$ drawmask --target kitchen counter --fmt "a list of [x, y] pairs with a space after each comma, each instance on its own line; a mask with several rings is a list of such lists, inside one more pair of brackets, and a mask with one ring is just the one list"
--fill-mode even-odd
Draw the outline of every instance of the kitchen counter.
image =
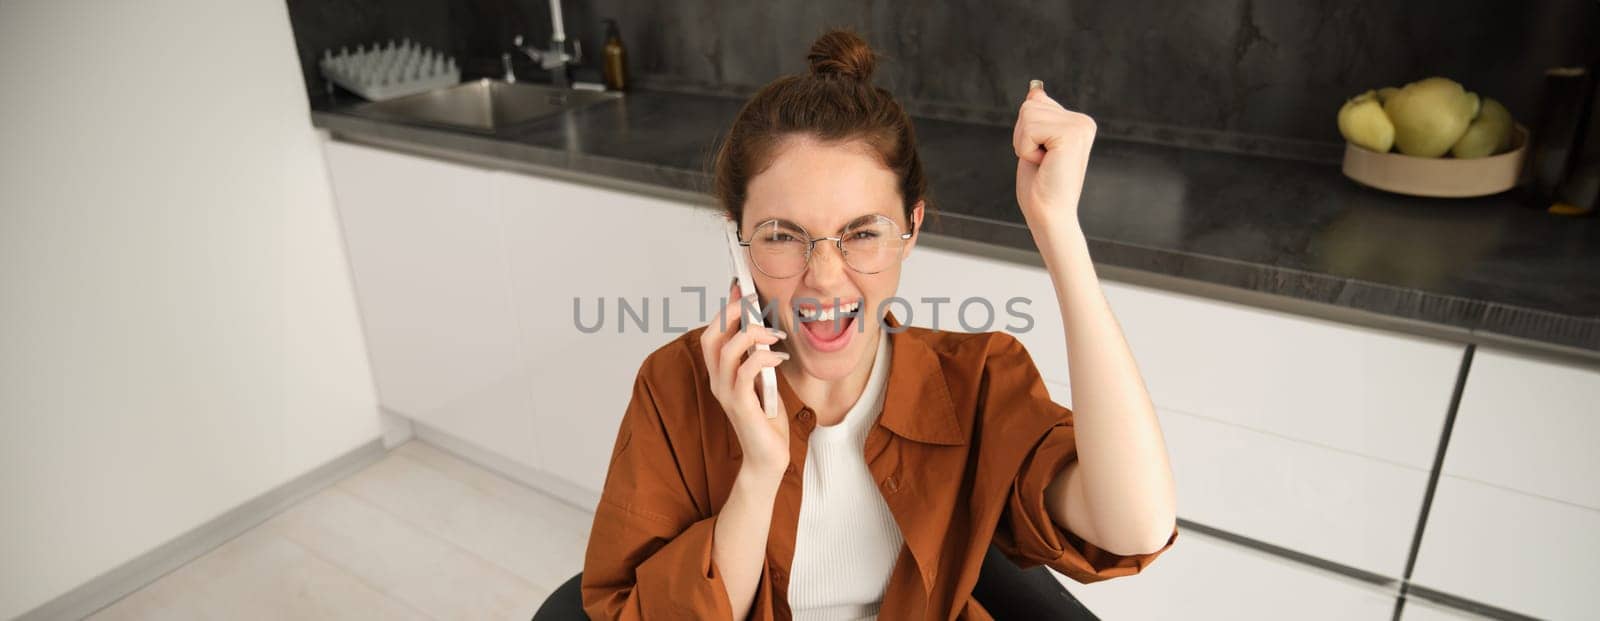
[[[1098, 272], [1105, 278], [1415, 334], [1529, 351], [1591, 363], [1600, 360], [1600, 218], [1558, 218], [1527, 207], [1509, 193], [1474, 199], [1425, 199], [1383, 193], [1344, 178], [1335, 162], [1313, 158], [1289, 159], [1108, 138], [1104, 129], [1093, 150], [1079, 213]], [[312, 122], [340, 138], [508, 169], [539, 172], [708, 204], [709, 164], [715, 144], [743, 102], [721, 95], [639, 90], [623, 98], [489, 134], [361, 117], [352, 101], [318, 97], [312, 100]], [[916, 128], [931, 188], [926, 243], [1039, 265], [1039, 257], [1015, 203], [1010, 127], [1004, 124], [916, 118]]]

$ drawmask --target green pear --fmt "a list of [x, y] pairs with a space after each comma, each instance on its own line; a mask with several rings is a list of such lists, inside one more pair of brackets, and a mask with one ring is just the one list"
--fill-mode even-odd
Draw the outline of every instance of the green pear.
[[1358, 146], [1379, 152], [1388, 152], [1394, 143], [1395, 129], [1379, 102], [1375, 91], [1369, 90], [1347, 100], [1338, 111], [1337, 122], [1340, 132], [1347, 141]]
[[1402, 153], [1422, 157], [1439, 157], [1447, 153], [1466, 131], [1479, 105], [1477, 96], [1466, 92], [1458, 82], [1442, 77], [1431, 77], [1407, 85], [1391, 96], [1383, 107], [1395, 129], [1395, 144]]
[[1484, 98], [1480, 114], [1469, 126], [1465, 133], [1451, 148], [1451, 154], [1457, 158], [1474, 158], [1492, 155], [1509, 147], [1513, 128], [1513, 120], [1508, 110], [1499, 102], [1491, 98]]
[[1377, 90], [1377, 96], [1380, 103], [1386, 103], [1394, 94], [1399, 92], [1399, 87], [1384, 87]]

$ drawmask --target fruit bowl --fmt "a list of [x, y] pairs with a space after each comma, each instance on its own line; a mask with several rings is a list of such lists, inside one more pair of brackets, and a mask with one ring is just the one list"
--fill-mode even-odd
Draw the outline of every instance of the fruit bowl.
[[1361, 184], [1381, 190], [1407, 195], [1431, 197], [1474, 197], [1498, 193], [1513, 188], [1519, 179], [1529, 138], [1529, 129], [1517, 123], [1512, 133], [1511, 146], [1506, 152], [1484, 157], [1467, 159], [1418, 157], [1395, 152], [1381, 153], [1346, 142], [1342, 170], [1345, 175]]

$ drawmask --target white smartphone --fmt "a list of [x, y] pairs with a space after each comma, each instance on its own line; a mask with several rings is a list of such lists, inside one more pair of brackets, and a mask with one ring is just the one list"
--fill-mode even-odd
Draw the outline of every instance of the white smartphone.
[[[739, 285], [740, 294], [751, 300], [749, 305], [741, 304], [741, 325], [747, 328], [752, 325], [763, 325], [763, 314], [748, 263], [745, 248], [739, 244], [739, 231], [737, 222], [728, 220], [725, 230], [732, 269]], [[759, 376], [757, 389], [761, 397], [764, 412], [769, 420], [783, 415], [783, 407], [779, 394], [775, 369], [771, 367], [762, 368]], [[763, 343], [756, 343], [752, 348], [769, 352], [770, 347]]]

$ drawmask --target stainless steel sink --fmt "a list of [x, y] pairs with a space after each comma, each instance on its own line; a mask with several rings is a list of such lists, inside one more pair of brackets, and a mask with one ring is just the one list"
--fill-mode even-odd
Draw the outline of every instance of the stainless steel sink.
[[357, 114], [390, 120], [421, 122], [491, 132], [499, 128], [523, 123], [621, 97], [621, 93], [588, 91], [556, 88], [539, 84], [513, 83], [487, 79], [481, 79], [450, 87], [394, 99], [363, 104], [354, 109]]

